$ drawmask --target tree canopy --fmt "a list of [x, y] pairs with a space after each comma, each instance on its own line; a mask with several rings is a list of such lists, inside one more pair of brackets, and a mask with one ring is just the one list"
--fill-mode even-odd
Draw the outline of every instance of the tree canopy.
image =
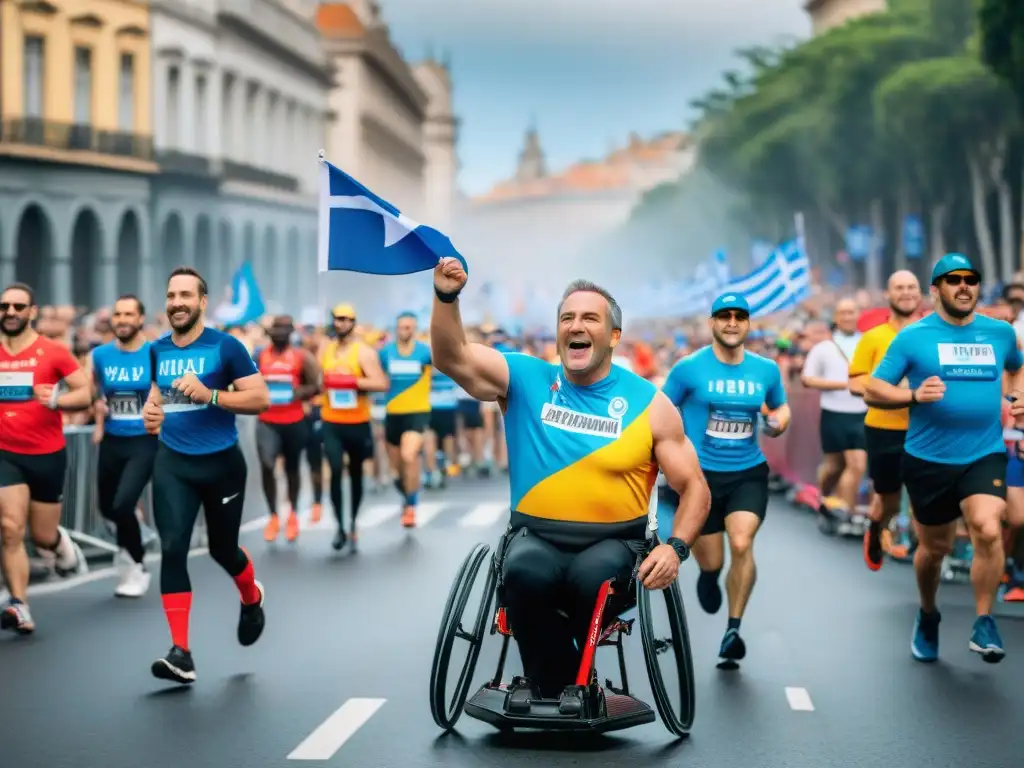
[[926, 222], [928, 247], [933, 256], [956, 247], [980, 257], [988, 280], [1004, 279], [1018, 269], [1013, 201], [1018, 169], [1010, 172], [1019, 155], [1020, 113], [1014, 94], [1024, 103], [1024, 4], [1018, 0], [891, 0], [891, 11], [860, 17], [809, 40], [784, 48], [753, 47], [736, 52], [739, 64], [724, 75], [721, 84], [690, 104], [699, 114], [692, 131], [698, 142], [697, 168], [669, 187], [653, 191], [640, 202], [619, 238], [662, 242], [653, 257], [667, 264], [695, 263], [710, 254], [684, 248], [687, 208], [709, 197], [701, 191], [714, 188], [730, 202], [704, 221], [721, 241], [780, 240], [792, 235], [794, 213], [805, 214], [812, 260], [830, 264], [844, 245], [848, 227], [869, 224], [880, 237], [885, 268], [904, 264], [900, 222], [913, 213]]

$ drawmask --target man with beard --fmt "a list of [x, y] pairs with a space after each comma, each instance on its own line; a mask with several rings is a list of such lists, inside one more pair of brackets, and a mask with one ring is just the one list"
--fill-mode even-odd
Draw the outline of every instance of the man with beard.
[[421, 458], [426, 430], [430, 423], [431, 352], [429, 346], [415, 339], [417, 320], [412, 312], [404, 312], [396, 319], [396, 338], [379, 352], [381, 366], [389, 381], [386, 398], [385, 441], [389, 465], [395, 476], [395, 484], [404, 501], [401, 522], [404, 527], [411, 528], [416, 526], [416, 509], [421, 478]]
[[259, 416], [256, 435], [257, 448], [261, 463], [262, 483], [269, 510], [269, 520], [265, 529], [265, 540], [269, 542], [277, 538], [280, 528], [277, 505], [276, 464], [278, 457], [283, 457], [290, 511], [286, 522], [286, 537], [290, 543], [298, 537], [299, 523], [296, 509], [300, 487], [299, 473], [302, 455], [308, 444], [310, 430], [303, 404], [319, 391], [320, 372], [314, 356], [303, 347], [293, 345], [294, 322], [290, 316], [274, 317], [268, 332], [271, 344], [253, 355], [270, 392], [270, 408]]
[[599, 589], [607, 579], [630, 576], [647, 537], [649, 503], [659, 467], [681, 497], [670, 538], [647, 553], [636, 578], [646, 589], [659, 590], [671, 586], [708, 513], [708, 490], [677, 410], [653, 384], [611, 362], [622, 334], [621, 310], [608, 292], [588, 281], [576, 280], [567, 287], [557, 311], [558, 363], [467, 342], [457, 303], [468, 277], [458, 259], [444, 259], [434, 271], [435, 298], [430, 331], [433, 360], [439, 369], [480, 402], [497, 402], [505, 414], [511, 492], [509, 529], [500, 545], [503, 597], [526, 675], [511, 684], [511, 705], [529, 707], [529, 699], [558, 698], [561, 713], [578, 714], [582, 706], [582, 686], [570, 685], [578, 671]]
[[189, 644], [189, 621], [192, 598], [187, 562], [193, 530], [201, 505], [204, 511], [210, 556], [233, 578], [242, 599], [236, 637], [246, 647], [257, 641], [265, 626], [263, 586], [256, 581], [252, 561], [238, 544], [245, 494], [247, 467], [237, 439], [236, 414], [261, 414], [271, 405], [268, 387], [242, 343], [225, 333], [204, 326], [203, 317], [209, 299], [206, 283], [196, 270], [182, 266], [170, 274], [166, 296], [166, 311], [172, 332], [151, 344], [152, 388], [142, 413], [147, 431], [160, 436], [153, 472], [154, 517], [162, 545], [161, 580], [162, 601], [172, 640], [171, 652], [151, 665], [155, 678], [190, 684], [197, 679]]
[[[348, 304], [338, 304], [332, 311], [335, 338], [324, 347], [321, 357], [325, 395], [321, 411], [323, 443], [330, 471], [330, 498], [339, 527], [331, 546], [339, 552], [350, 540], [354, 549], [357, 545], [356, 521], [364, 490], [363, 465], [374, 456], [374, 442], [371, 424], [371, 406], [369, 393], [387, 391], [388, 383], [375, 350], [367, 344], [353, 337], [356, 320], [355, 308]], [[349, 533], [345, 532], [342, 487], [346, 455], [351, 492]]]
[[[13, 630], [23, 635], [32, 633], [36, 628], [25, 600], [31, 570], [24, 542], [27, 524], [36, 549], [58, 575], [67, 576], [82, 572], [88, 567], [80, 549], [59, 524], [66, 466], [65, 440], [60, 410], [74, 411], [88, 409], [91, 398], [88, 376], [80, 368], [65, 346], [43, 338], [29, 325], [39, 313], [32, 288], [23, 284], [12, 284], [0, 294], [0, 480], [0, 567], [11, 598], [0, 611], [0, 629]], [[62, 379], [70, 391], [60, 392], [57, 386]]]
[[[918, 527], [919, 544], [914, 559], [920, 602], [911, 640], [912, 657], [926, 663], [938, 659], [940, 614], [935, 604], [943, 559], [952, 551], [958, 518], [964, 517], [973, 547], [971, 574], [977, 615], [968, 647], [989, 663], [999, 662], [1006, 654], [991, 610], [1005, 567], [1001, 524], [1005, 513], [1007, 457], [1002, 435], [1001, 406], [1004, 370], [1016, 375], [1024, 362], [1011, 325], [974, 312], [980, 295], [981, 273], [964, 254], [947, 254], [937, 262], [931, 273], [931, 291], [936, 312], [900, 331], [865, 387], [865, 400], [911, 408], [902, 466], [903, 476]], [[897, 386], [906, 377], [910, 389]]]
[[152, 383], [149, 343], [140, 333], [145, 323], [143, 303], [133, 295], [124, 295], [115, 302], [111, 322], [116, 339], [93, 350], [91, 356], [96, 414], [94, 441], [99, 444], [97, 475], [98, 503], [101, 514], [115, 526], [118, 546], [131, 559], [131, 566], [123, 570], [115, 592], [116, 596], [139, 598], [147, 593], [150, 583], [150, 575], [145, 566], [141, 527], [135, 512], [138, 502], [151, 477], [158, 442], [155, 436], [147, 434], [141, 413]]
[[[715, 299], [708, 322], [713, 343], [674, 364], [662, 389], [673, 404], [681, 410], [687, 435], [702, 435], [694, 444], [710, 490], [711, 509], [692, 551], [700, 569], [697, 585], [697, 596], [702, 608], [709, 614], [717, 613], [723, 601], [718, 579], [724, 564], [724, 534], [728, 539], [731, 557], [726, 586], [728, 597], [728, 624], [719, 650], [720, 668], [734, 669], [747, 651], [738, 630], [757, 578], [752, 544], [765, 518], [768, 504], [768, 464], [758, 442], [760, 416], [766, 415], [764, 434], [775, 438], [787, 429], [791, 416], [779, 368], [775, 362], [745, 350], [744, 343], [750, 329], [749, 306], [744, 296], [730, 292]], [[677, 492], [671, 487], [660, 488], [660, 504], [670, 508], [678, 503]]]
[[[909, 411], [904, 407], [870, 401], [864, 421], [865, 443], [867, 448], [868, 470], [874, 493], [869, 514], [870, 524], [864, 535], [863, 554], [866, 565], [872, 571], [880, 570], [883, 561], [882, 534], [900, 511], [903, 482], [902, 463], [904, 444], [909, 423]], [[866, 332], [858, 343], [849, 365], [849, 390], [852, 395], [864, 398], [866, 380], [880, 363], [897, 334], [912, 322], [920, 307], [921, 293], [918, 278], [911, 272], [902, 269], [889, 277], [886, 294], [890, 309], [888, 321]]]

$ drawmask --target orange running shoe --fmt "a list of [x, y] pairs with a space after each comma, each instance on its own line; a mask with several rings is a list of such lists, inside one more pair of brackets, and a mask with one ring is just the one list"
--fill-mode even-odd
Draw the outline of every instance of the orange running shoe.
[[462, 467], [458, 464], [449, 464], [446, 469], [447, 475], [452, 478], [457, 477], [461, 474]]
[[404, 507], [401, 523], [403, 527], [410, 528], [414, 528], [416, 525], [416, 512], [415, 507], [411, 505], [408, 505]]
[[863, 555], [865, 563], [870, 571], [877, 571], [881, 569], [884, 555], [882, 550], [881, 531], [877, 523], [870, 523], [864, 534], [863, 541]]
[[321, 521], [322, 513], [322, 504], [318, 503], [313, 503], [311, 510], [311, 521], [313, 524], [317, 524]]
[[297, 515], [293, 510], [289, 515], [286, 525], [286, 537], [289, 542], [294, 542], [297, 538], [299, 534], [299, 520]]
[[280, 530], [280, 523], [278, 515], [271, 515], [264, 530], [264, 535], [265, 541], [270, 542], [276, 540]]
[[1018, 586], [1010, 589], [1006, 592], [1003, 598], [1003, 602], [1024, 602], [1024, 588]]

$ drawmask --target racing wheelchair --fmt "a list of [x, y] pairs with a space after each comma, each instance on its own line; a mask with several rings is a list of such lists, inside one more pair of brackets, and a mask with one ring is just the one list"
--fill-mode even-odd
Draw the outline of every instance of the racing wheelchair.
[[[635, 618], [626, 618], [635, 611], [638, 616], [646, 666], [658, 714], [666, 728], [679, 739], [689, 735], [695, 716], [695, 686], [689, 635], [678, 580], [663, 592], [667, 605], [671, 637], [655, 638], [651, 607], [652, 594], [638, 583], [636, 572], [645, 555], [659, 543], [655, 535], [648, 539], [629, 580], [607, 580], [599, 591], [575, 683], [582, 694], [582, 707], [578, 713], [562, 714], [558, 699], [536, 699], [513, 702], [509, 684], [501, 682], [513, 633], [502, 600], [502, 557], [508, 534], [492, 557], [488, 544], [477, 544], [462, 563], [448, 596], [437, 638], [430, 680], [430, 707], [435, 723], [447, 732], [453, 729], [463, 712], [508, 733], [516, 728], [601, 733], [624, 729], [656, 720], [652, 707], [630, 695], [622, 638], [631, 634]], [[467, 702], [485, 634], [503, 637], [496, 672]], [[598, 684], [594, 666], [596, 649], [607, 645], [616, 647], [622, 686], [616, 687], [607, 678], [603, 687]], [[676, 660], [680, 697], [679, 708], [674, 707], [659, 666], [659, 656], [670, 651]], [[453, 691], [449, 693], [447, 684], [454, 639], [467, 640], [471, 647]], [[464, 626], [463, 620], [475, 585], [486, 562], [486, 570], [481, 602]]]

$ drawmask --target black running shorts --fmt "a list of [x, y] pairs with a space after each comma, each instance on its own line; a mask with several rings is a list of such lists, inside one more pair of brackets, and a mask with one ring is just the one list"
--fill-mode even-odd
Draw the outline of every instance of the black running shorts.
[[969, 464], [945, 464], [923, 460], [906, 453], [903, 457], [903, 475], [915, 519], [923, 526], [939, 526], [951, 523], [961, 517], [960, 503], [971, 495], [988, 495], [1006, 499], [1006, 474], [1008, 459], [1006, 451], [987, 455]]
[[430, 412], [422, 413], [398, 414], [387, 414], [385, 420], [385, 439], [388, 444], [394, 446], [400, 446], [402, 434], [409, 432], [422, 434], [427, 430], [430, 424], [431, 416]]
[[257, 448], [261, 463], [266, 468], [271, 469], [275, 466], [278, 456], [283, 456], [286, 472], [294, 472], [299, 470], [302, 452], [308, 447], [310, 423], [304, 418], [296, 422], [288, 424], [275, 424], [258, 422], [256, 433]]
[[[743, 511], [754, 513], [763, 523], [765, 518], [769, 499], [768, 485], [769, 465], [765, 462], [747, 469], [728, 472], [703, 471], [711, 494], [711, 508], [706, 522], [700, 535], [722, 533], [725, 529], [725, 518], [734, 512]], [[674, 509], [679, 503], [679, 495], [670, 486], [660, 486], [659, 491], [659, 504], [669, 504]]]
[[436, 409], [431, 412], [430, 425], [430, 430], [433, 431], [439, 440], [454, 436], [456, 431], [456, 409]]
[[906, 430], [894, 430], [865, 426], [865, 443], [867, 448], [868, 472], [875, 492], [881, 494], [899, 493], [903, 484], [903, 461]]
[[0, 450], [0, 487], [8, 487], [18, 485], [28, 485], [31, 500], [40, 503], [59, 503], [63, 500], [67, 459], [66, 450], [62, 448], [58, 451], [46, 454], [23, 454]]
[[864, 413], [847, 413], [822, 410], [820, 414], [820, 438], [823, 454], [836, 454], [851, 450], [865, 450]]
[[467, 430], [483, 428], [482, 406], [480, 402], [475, 400], [460, 400], [458, 404], [458, 413], [462, 424], [462, 428]]

